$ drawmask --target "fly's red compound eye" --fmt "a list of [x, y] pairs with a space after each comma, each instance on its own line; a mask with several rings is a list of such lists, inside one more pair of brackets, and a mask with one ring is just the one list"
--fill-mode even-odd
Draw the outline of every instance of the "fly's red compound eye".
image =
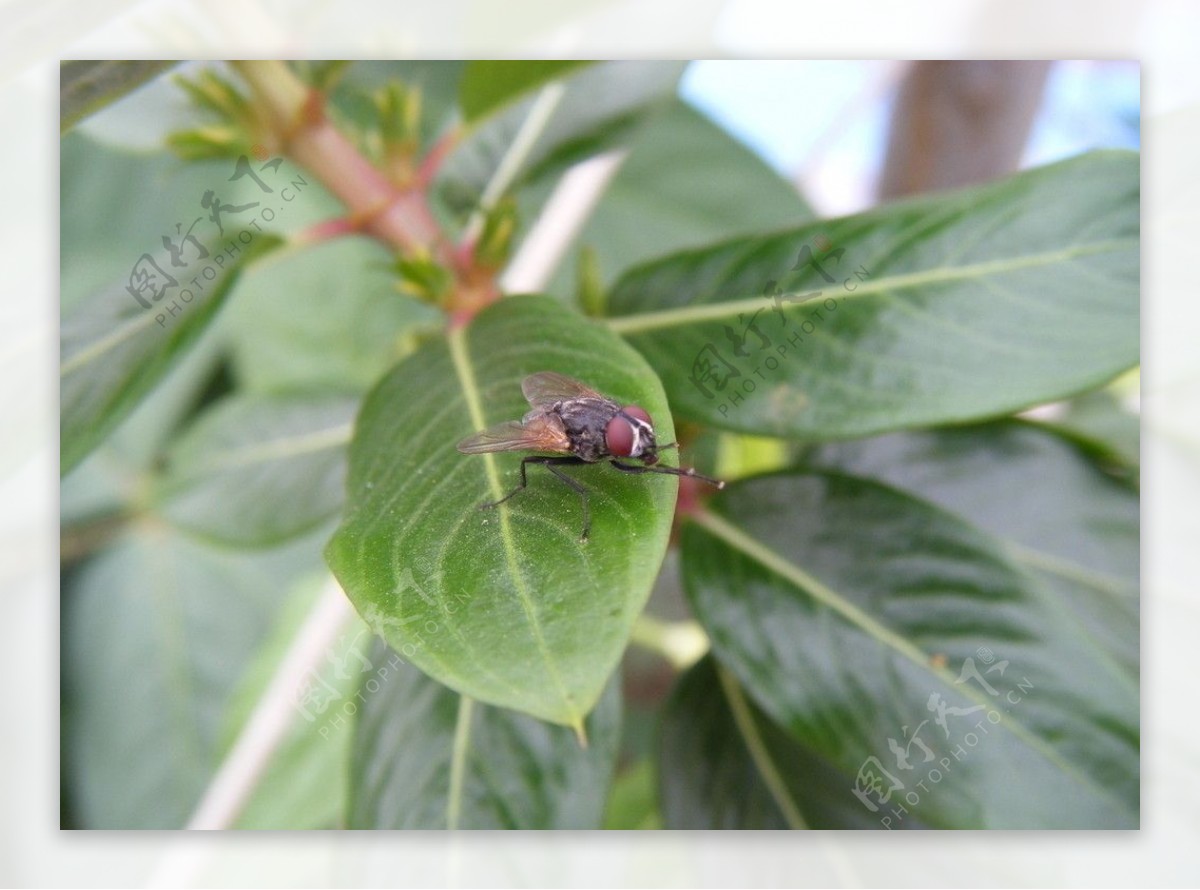
[[619, 457], [629, 457], [632, 451], [636, 436], [633, 426], [625, 418], [618, 414], [611, 419], [605, 428], [605, 439], [608, 451], [612, 454]]
[[628, 418], [632, 417], [649, 425], [651, 421], [647, 412], [636, 406], [627, 406], [610, 420], [605, 429], [605, 439], [608, 451], [613, 455], [619, 457], [628, 457], [635, 454], [641, 441], [641, 435]]

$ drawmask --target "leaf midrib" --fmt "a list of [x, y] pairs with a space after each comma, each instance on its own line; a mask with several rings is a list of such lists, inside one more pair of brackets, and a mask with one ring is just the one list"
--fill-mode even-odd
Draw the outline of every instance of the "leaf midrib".
[[790, 828], [798, 830], [809, 829], [808, 825], [791, 794], [761, 736], [740, 685], [728, 670], [719, 664], [715, 664], [718, 679], [738, 731], [758, 773], [773, 800]]
[[202, 462], [196, 467], [195, 472], [202, 473], [234, 469], [258, 463], [264, 463], [337, 448], [350, 442], [353, 431], [353, 423], [344, 423], [339, 425], [278, 438], [217, 452], [212, 459]]
[[[1050, 265], [1100, 253], [1138, 246], [1137, 239], [1118, 239], [1074, 246], [1058, 250], [958, 266], [936, 267], [916, 272], [894, 275], [862, 282], [854, 291], [838, 294], [841, 301], [855, 300], [891, 290], [899, 290], [959, 280], [980, 279], [1013, 271]], [[709, 320], [731, 318], [762, 305], [765, 297], [761, 294], [754, 297], [647, 312], [607, 319], [606, 324], [613, 332], [623, 335], [680, 326]]]
[[[510, 511], [506, 503], [495, 508], [499, 515], [502, 544], [507, 564], [535, 642], [548, 674], [559, 694], [566, 713], [572, 716], [571, 724], [579, 730], [582, 726], [582, 714], [578, 713], [551, 655], [532, 599], [518, 561], [510, 520]], [[448, 339], [450, 354], [474, 429], [484, 429], [488, 425], [482, 407], [481, 396], [465, 339], [464, 326], [453, 330]], [[486, 453], [480, 456], [484, 459], [491, 489], [496, 500], [503, 496], [494, 454]]]
[[[1120, 588], [1121, 582], [1101, 583], [1104, 578], [1081, 568], [1070, 562], [1019, 544], [1006, 539], [1005, 544], [1011, 552], [1014, 559], [1033, 570], [1057, 576], [1062, 579], [1084, 585], [1120, 605], [1123, 594]], [[1115, 682], [1125, 687], [1136, 700], [1138, 683], [1093, 632], [1085, 627], [1079, 626], [1076, 631], [1093, 646], [1098, 658], [1109, 671]], [[1066, 607], [1055, 597], [1046, 602], [1065, 618], [1073, 621], [1074, 617]], [[1127, 584], [1130, 589], [1137, 593], [1137, 585]]]
[[1047, 551], [1024, 545], [1008, 538], [1005, 543], [1011, 552], [1014, 559], [1031, 567], [1086, 586], [1119, 602], [1124, 600], [1130, 591], [1136, 593], [1137, 587], [1135, 582], [1089, 570], [1074, 561], [1057, 556]]
[[[947, 670], [935, 667], [920, 649], [906, 639], [872, 618], [844, 597], [762, 543], [751, 537], [724, 518], [702, 509], [690, 516], [694, 522], [727, 544], [776, 574], [838, 614], [853, 625], [912, 662], [946, 687], [978, 704], [990, 706], [990, 702], [969, 686], [956, 687], [953, 675]], [[1001, 713], [999, 727], [1003, 727], [1079, 784], [1091, 787], [1123, 809], [1125, 805], [1112, 792], [1062, 759], [1052, 747], [1006, 713]]]
[[136, 316], [110, 333], [86, 345], [60, 365], [60, 379], [65, 378], [80, 368], [116, 348], [126, 341], [138, 334], [154, 320], [152, 310], [143, 310], [142, 314]]

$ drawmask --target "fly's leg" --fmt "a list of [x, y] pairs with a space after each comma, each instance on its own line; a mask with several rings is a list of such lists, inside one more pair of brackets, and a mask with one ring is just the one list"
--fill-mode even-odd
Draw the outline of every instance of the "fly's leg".
[[559, 478], [580, 494], [581, 499], [583, 516], [583, 526], [579, 542], [583, 543], [587, 541], [590, 533], [590, 518], [588, 490], [584, 485], [577, 480], [565, 474], [553, 464], [558, 463], [586, 463], [579, 459], [574, 458], [570, 459], [559, 459], [546, 462], [547, 468]]
[[590, 514], [588, 500], [588, 489], [576, 480], [560, 471], [557, 466], [568, 465], [578, 465], [588, 463], [581, 458], [572, 456], [553, 457], [547, 456], [530, 456], [522, 459], [520, 466], [520, 484], [501, 499], [480, 505], [481, 509], [493, 508], [503, 503], [527, 487], [526, 464], [540, 464], [545, 466], [556, 476], [581, 495], [583, 514], [583, 530], [580, 538], [581, 542], [587, 541], [590, 531]]
[[505, 502], [527, 486], [526, 468], [526, 464], [530, 462], [541, 462], [544, 458], [535, 457], [524, 457], [520, 464], [520, 484], [505, 496], [496, 501], [481, 504], [479, 509], [484, 509], [493, 508]]
[[693, 468], [680, 468], [624, 464], [614, 459], [609, 462], [616, 468], [622, 471], [633, 474], [650, 473], [668, 474], [683, 477], [694, 478], [720, 489], [724, 489], [724, 482], [700, 474]]

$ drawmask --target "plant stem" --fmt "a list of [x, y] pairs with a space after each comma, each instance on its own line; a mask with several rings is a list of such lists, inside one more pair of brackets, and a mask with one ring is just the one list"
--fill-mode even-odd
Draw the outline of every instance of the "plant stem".
[[451, 273], [454, 282], [440, 302], [450, 315], [450, 328], [461, 325], [500, 296], [493, 270], [476, 262], [473, 239], [467, 237], [459, 250], [442, 230], [429, 205], [427, 191], [438, 166], [460, 136], [456, 131], [433, 146], [409, 188], [398, 186], [368, 160], [325, 116], [323, 94], [304, 85], [282, 61], [244, 61], [231, 63], [250, 86], [262, 119], [271, 132], [270, 145], [262, 147], [265, 152], [282, 151], [318, 178], [348, 208], [345, 221], [304, 232], [301, 240], [324, 237], [338, 233], [360, 232], [372, 236], [405, 257], [431, 257]]
[[430, 210], [423, 191], [399, 189], [378, 170], [325, 117], [321, 94], [306, 87], [281, 61], [243, 61], [231, 63], [248, 84], [280, 150], [310, 171], [346, 205], [350, 216], [362, 230], [404, 254], [427, 252], [450, 264], [452, 259], [448, 244]]
[[60, 533], [60, 563], [67, 564], [81, 560], [108, 545], [125, 527], [134, 516], [134, 512], [127, 510], [115, 510], [101, 516], [64, 527]]

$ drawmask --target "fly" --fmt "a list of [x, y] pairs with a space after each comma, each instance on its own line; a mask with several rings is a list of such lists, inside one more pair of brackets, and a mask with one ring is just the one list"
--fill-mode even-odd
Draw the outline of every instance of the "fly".
[[[483, 504], [480, 508], [494, 508], [512, 497], [527, 486], [526, 468], [527, 464], [541, 464], [580, 495], [583, 508], [583, 527], [581, 541], [586, 541], [591, 530], [587, 488], [558, 468], [567, 465], [591, 464], [606, 460], [618, 470], [633, 474], [656, 473], [695, 478], [721, 489], [725, 483], [699, 474], [693, 469], [658, 466], [659, 450], [678, 446], [657, 444], [651, 418], [645, 410], [635, 405], [624, 406], [569, 377], [553, 372], [539, 372], [526, 377], [522, 383], [522, 392], [532, 408], [520, 421], [507, 421], [468, 437], [457, 444], [458, 451], [468, 454], [516, 451], [552, 452], [552, 455], [531, 455], [523, 458], [520, 465], [520, 485], [498, 501]], [[634, 458], [639, 464], [623, 463], [619, 458]]]

